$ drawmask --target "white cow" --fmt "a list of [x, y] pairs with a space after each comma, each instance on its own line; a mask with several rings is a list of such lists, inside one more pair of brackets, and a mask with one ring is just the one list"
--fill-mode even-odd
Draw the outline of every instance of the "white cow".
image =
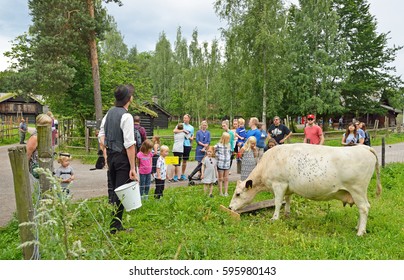
[[326, 200], [337, 199], [342, 201], [345, 206], [348, 202], [351, 206], [356, 203], [359, 211], [358, 231], [356, 235], [360, 236], [366, 233], [366, 224], [370, 205], [367, 198], [367, 189], [375, 168], [377, 176], [377, 195], [381, 194], [380, 174], [377, 156], [374, 150], [368, 146], [362, 145], [347, 147], [335, 147], [305, 144], [286, 144], [276, 146], [265, 153], [257, 165], [245, 181], [238, 181], [235, 191], [229, 206], [233, 210], [238, 210], [250, 203], [259, 192], [268, 191], [274, 193], [275, 209], [272, 220], [277, 220], [283, 200], [285, 200], [285, 215], [290, 214], [290, 195], [295, 194], [314, 200]]

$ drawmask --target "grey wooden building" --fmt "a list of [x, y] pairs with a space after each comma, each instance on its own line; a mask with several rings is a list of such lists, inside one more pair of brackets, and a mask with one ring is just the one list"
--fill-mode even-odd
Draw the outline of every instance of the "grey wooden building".
[[149, 139], [153, 134], [154, 128], [164, 129], [168, 128], [169, 121], [171, 117], [171, 114], [158, 104], [154, 102], [144, 102], [142, 105], [136, 108], [135, 112], [131, 113], [134, 115], [138, 115], [141, 118], [140, 125], [145, 128]]
[[26, 97], [21, 96], [15, 93], [6, 93], [0, 95], [0, 116], [6, 116], [21, 117], [28, 118], [30, 123], [35, 123], [35, 119], [38, 114], [43, 113], [43, 101], [33, 95], [30, 95]]

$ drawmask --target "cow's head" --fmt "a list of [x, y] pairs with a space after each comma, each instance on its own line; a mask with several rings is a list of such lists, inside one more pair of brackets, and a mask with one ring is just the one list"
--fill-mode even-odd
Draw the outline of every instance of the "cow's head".
[[230, 203], [229, 208], [234, 211], [238, 210], [249, 204], [254, 198], [258, 192], [258, 188], [253, 187], [253, 180], [249, 179], [245, 181], [238, 181], [237, 184], [234, 194]]

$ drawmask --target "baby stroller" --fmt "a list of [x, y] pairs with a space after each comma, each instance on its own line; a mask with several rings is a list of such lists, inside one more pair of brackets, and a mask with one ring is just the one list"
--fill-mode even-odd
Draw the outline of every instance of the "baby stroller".
[[[196, 174], [202, 170], [202, 162], [200, 162], [196, 167], [190, 174], [188, 177], [188, 186], [193, 186], [195, 185], [197, 181], [201, 181], [202, 179], [199, 177], [194, 178], [195, 174]], [[217, 181], [213, 184], [217, 185], [218, 183]]]
[[200, 162], [196, 167], [190, 174], [188, 177], [188, 185], [190, 186], [194, 186], [196, 183], [196, 181], [201, 181], [201, 179], [200, 177], [194, 178], [192, 177], [196, 176], [194, 175], [201, 171], [202, 167], [202, 162]]

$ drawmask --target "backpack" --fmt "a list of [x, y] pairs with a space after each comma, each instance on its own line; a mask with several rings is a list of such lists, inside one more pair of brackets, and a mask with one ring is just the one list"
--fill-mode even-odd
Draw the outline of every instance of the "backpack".
[[135, 138], [134, 136], [136, 143], [136, 147], [137, 151], [140, 151], [140, 149], [142, 142], [142, 138], [139, 130], [135, 127], [134, 130], [134, 134]]
[[371, 146], [370, 137], [370, 136], [368, 132], [365, 132], [365, 134], [364, 145]]

